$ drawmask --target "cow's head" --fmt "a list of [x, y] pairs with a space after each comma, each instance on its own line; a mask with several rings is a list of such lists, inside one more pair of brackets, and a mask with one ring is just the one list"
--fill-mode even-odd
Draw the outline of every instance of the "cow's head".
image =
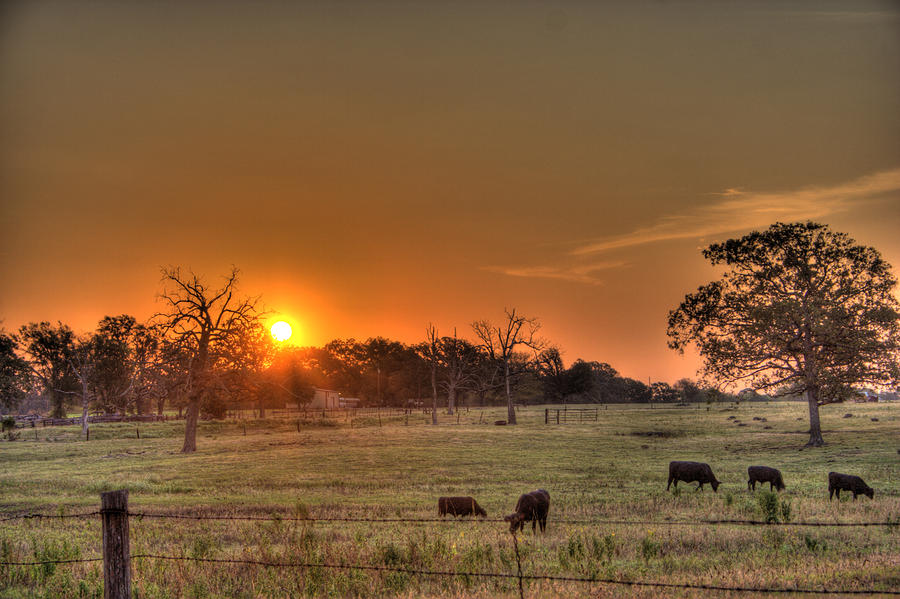
[[524, 528], [524, 523], [526, 516], [524, 513], [519, 512], [512, 514], [505, 517], [504, 520], [510, 522], [510, 532], [515, 533], [517, 529]]

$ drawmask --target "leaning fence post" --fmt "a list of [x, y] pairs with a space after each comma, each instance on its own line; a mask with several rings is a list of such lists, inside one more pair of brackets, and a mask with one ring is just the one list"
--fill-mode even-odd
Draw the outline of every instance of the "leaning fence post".
[[104, 599], [131, 599], [131, 561], [129, 541], [128, 490], [120, 490], [101, 493], [101, 506], [102, 534], [104, 569]]

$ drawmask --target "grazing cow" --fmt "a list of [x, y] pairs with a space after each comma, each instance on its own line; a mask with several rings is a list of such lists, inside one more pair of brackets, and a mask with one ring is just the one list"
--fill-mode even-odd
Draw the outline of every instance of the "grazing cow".
[[757, 482], [761, 484], [770, 483], [770, 490], [776, 489], [780, 491], [785, 489], [785, 487], [781, 473], [778, 469], [765, 466], [750, 466], [748, 469], [748, 489], [755, 491], [755, 487]]
[[541, 489], [521, 495], [517, 502], [514, 513], [503, 518], [510, 523], [510, 532], [514, 533], [518, 530], [524, 530], [524, 524], [528, 521], [532, 521], [533, 532], [536, 532], [536, 525], [539, 524], [542, 534], [545, 530], [550, 501], [549, 493], [546, 490]]
[[839, 500], [841, 490], [850, 491], [853, 493], [853, 499], [856, 500], [858, 494], [867, 495], [870, 499], [874, 497], [874, 490], [865, 483], [859, 476], [843, 474], [834, 472], [829, 472], [828, 476], [829, 488], [829, 500], [831, 500], [836, 493]]
[[709, 465], [704, 463], [685, 461], [671, 461], [669, 465], [669, 474], [667, 491], [674, 480], [676, 489], [678, 481], [691, 482], [699, 482], [697, 490], [701, 490], [704, 484], [709, 483], [715, 492], [720, 484], [713, 473]]
[[465, 496], [456, 496], [454, 497], [440, 497], [438, 501], [438, 510], [440, 516], [450, 515], [457, 516], [465, 516], [475, 514], [482, 517], [486, 517], [487, 513], [477, 502], [473, 497]]

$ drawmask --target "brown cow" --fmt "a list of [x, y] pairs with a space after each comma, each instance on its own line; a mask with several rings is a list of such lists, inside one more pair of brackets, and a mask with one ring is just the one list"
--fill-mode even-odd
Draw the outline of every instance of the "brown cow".
[[477, 502], [473, 497], [465, 496], [456, 496], [454, 497], [440, 497], [438, 501], [438, 510], [440, 516], [450, 515], [457, 516], [463, 516], [476, 514], [482, 517], [486, 517], [487, 513]]

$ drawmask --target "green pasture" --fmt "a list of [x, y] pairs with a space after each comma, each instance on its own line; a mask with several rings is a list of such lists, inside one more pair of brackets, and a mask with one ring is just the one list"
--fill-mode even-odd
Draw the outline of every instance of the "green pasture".
[[[131, 553], [276, 562], [374, 565], [407, 569], [516, 573], [512, 539], [506, 524], [489, 520], [511, 513], [519, 494], [542, 487], [552, 495], [547, 533], [533, 536], [529, 525], [518, 537], [524, 574], [732, 586], [894, 590], [900, 587], [900, 405], [848, 404], [823, 407], [824, 449], [806, 449], [806, 405], [799, 403], [778, 403], [654, 408], [630, 406], [601, 407], [598, 422], [544, 425], [544, 406], [521, 408], [518, 426], [494, 426], [494, 421], [505, 417], [505, 407], [440, 415], [440, 426], [430, 426], [430, 415], [302, 421], [290, 420], [257, 420], [201, 423], [196, 454], [180, 455], [183, 422], [92, 425], [90, 442], [79, 440], [80, 427], [19, 429], [13, 439], [0, 441], [0, 517], [33, 512], [61, 515], [98, 510], [101, 491], [129, 489], [131, 512], [272, 517], [267, 521], [225, 521], [131, 518]], [[134, 588], [137, 597], [516, 597], [519, 589], [515, 580], [417, 575], [398, 572], [163, 561], [145, 558], [134, 560]], [[100, 557], [101, 539], [99, 518], [12, 520], [0, 524], [0, 561], [44, 561]], [[0, 567], [0, 597], [102, 597], [101, 563]], [[434, 518], [440, 495], [473, 495], [487, 511], [489, 521], [406, 522], [301, 522], [298, 517]], [[659, 597], [653, 588], [544, 581], [525, 583], [525, 597]], [[717, 493], [681, 483], [676, 492], [666, 491], [667, 463], [674, 459], [707, 461], [722, 483]], [[703, 519], [768, 519], [791, 521], [894, 523], [875, 527], [833, 528], [670, 524]], [[827, 474], [831, 470], [860, 475], [875, 489], [875, 499], [828, 501]], [[788, 488], [776, 498], [746, 489], [746, 467], [757, 464], [780, 468]], [[704, 591], [666, 589], [666, 596], [697, 596]], [[635, 524], [603, 524], [597, 520], [629, 520]], [[722, 596], [764, 596], [717, 592]]]

